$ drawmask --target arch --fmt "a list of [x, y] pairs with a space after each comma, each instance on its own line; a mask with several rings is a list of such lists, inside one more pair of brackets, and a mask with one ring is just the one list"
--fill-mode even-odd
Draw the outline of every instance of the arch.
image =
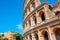
[[45, 19], [45, 15], [43, 11], [42, 10], [39, 14], [39, 15], [41, 18], [43, 22]]
[[48, 37], [48, 32], [47, 31], [43, 31], [42, 34], [44, 38], [44, 40], [49, 40]]
[[56, 28], [54, 32], [56, 37], [56, 40], [60, 40], [60, 28]]
[[60, 29], [60, 24], [56, 24], [58, 25], [53, 25], [52, 28], [53, 32], [55, 33], [55, 32], [59, 27]]
[[36, 40], [40, 40], [38, 38], [38, 34], [36, 32], [35, 35]]
[[36, 25], [37, 23], [37, 22], [35, 14], [33, 15], [33, 19], [35, 23]]

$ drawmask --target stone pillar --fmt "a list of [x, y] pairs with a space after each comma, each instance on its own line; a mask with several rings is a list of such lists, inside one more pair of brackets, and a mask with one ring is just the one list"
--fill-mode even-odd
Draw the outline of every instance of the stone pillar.
[[27, 40], [26, 36], [24, 39], [25, 40]]
[[48, 28], [48, 30], [49, 40], [56, 40], [55, 34], [54, 33], [51, 28]]
[[35, 0], [35, 3], [36, 7], [40, 6], [40, 4], [41, 4], [39, 0]]
[[31, 13], [34, 9], [33, 5], [31, 3], [30, 7], [30, 11]]
[[43, 36], [41, 31], [38, 31], [38, 34], [39, 40], [44, 40], [44, 36]]
[[24, 24], [24, 33], [26, 30], [26, 24]]
[[42, 21], [40, 16], [39, 13], [36, 12], [36, 17], [37, 23], [41, 23]]
[[28, 34], [28, 40], [30, 40], [30, 36]]
[[46, 19], [49, 19], [55, 16], [55, 13], [51, 11], [47, 5], [44, 6], [45, 15]]
[[32, 16], [31, 18], [30, 16], [31, 26], [35, 25], [35, 23]]
[[32, 40], [36, 40], [34, 33], [30, 34], [32, 35]]
[[25, 26], [24, 33], [26, 31], [27, 27], [26, 23]]
[[29, 9], [27, 9], [27, 15], [29, 15], [30, 11], [29, 13]]
[[27, 16], [27, 13], [25, 11], [24, 16], [24, 20]]
[[29, 21], [27, 21], [27, 27], [29, 30], [30, 24], [29, 26]]

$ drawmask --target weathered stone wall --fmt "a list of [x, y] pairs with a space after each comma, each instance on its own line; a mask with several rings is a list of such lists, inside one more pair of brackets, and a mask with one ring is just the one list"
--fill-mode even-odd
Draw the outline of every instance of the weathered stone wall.
[[[58, 35], [56, 35], [56, 31], [59, 27], [60, 30], [60, 6], [58, 4], [55, 8], [54, 6], [47, 3], [45, 3], [41, 4], [39, 0], [29, 0], [29, 1], [26, 5], [25, 3], [26, 6], [24, 8], [24, 22], [23, 26], [24, 30], [24, 40], [57, 40], [59, 38], [55, 37]], [[59, 32], [60, 32], [60, 31], [59, 30]]]

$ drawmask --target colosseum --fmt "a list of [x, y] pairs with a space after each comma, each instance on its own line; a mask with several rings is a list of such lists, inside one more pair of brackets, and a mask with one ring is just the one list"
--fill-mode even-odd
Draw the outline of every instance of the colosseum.
[[40, 0], [24, 0], [24, 21], [23, 25], [24, 33], [24, 40], [60, 40], [60, 0], [58, 0], [56, 4], [52, 5], [44, 1], [45, 2], [41, 3]]

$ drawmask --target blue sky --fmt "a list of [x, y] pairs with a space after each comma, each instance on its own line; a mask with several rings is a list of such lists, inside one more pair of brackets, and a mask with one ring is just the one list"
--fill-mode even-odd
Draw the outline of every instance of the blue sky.
[[[0, 0], [0, 32], [4, 32], [11, 31], [19, 32], [19, 33], [23, 34], [22, 23], [23, 25], [23, 6], [24, 0]], [[51, 4], [57, 3], [55, 2], [58, 0], [47, 0], [46, 2], [50, 3]], [[43, 2], [43, 0], [40, 1]]]

